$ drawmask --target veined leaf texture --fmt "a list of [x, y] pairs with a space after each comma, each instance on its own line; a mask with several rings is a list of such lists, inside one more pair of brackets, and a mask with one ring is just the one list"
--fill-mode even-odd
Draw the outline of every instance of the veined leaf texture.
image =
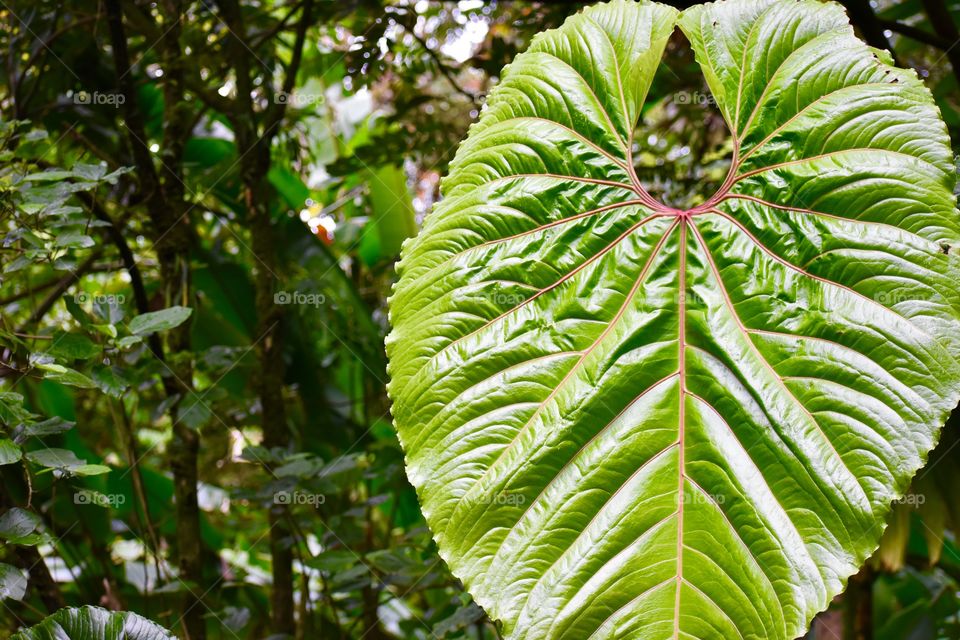
[[[856, 38], [840, 5], [809, 0], [726, 0], [679, 11], [657, 3], [616, 0], [584, 10], [558, 29], [542, 33], [505, 71], [442, 182], [443, 198], [404, 251], [391, 307], [389, 390], [409, 475], [445, 561], [510, 639], [791, 639], [801, 634], [877, 546], [891, 502], [901, 495], [924, 462], [960, 392], [960, 265], [951, 248], [960, 239], [949, 138], [929, 93], [915, 76]], [[675, 209], [652, 198], [633, 170], [633, 133], [668, 39], [678, 27], [687, 37], [734, 142], [731, 169], [721, 188], [690, 210]]]

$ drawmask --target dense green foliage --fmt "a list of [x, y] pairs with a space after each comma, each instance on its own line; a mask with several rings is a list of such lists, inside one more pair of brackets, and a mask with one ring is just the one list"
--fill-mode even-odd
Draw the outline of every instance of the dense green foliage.
[[[384, 341], [396, 256], [439, 197], [438, 182], [503, 71], [539, 32], [561, 25], [581, 4], [348, 0], [157, 0], [6, 0], [0, 7], [0, 39], [6, 52], [0, 77], [0, 637], [10, 637], [67, 606], [134, 612], [182, 638], [491, 639], [503, 633], [471, 599], [440, 558], [403, 467], [404, 457], [390, 419]], [[869, 632], [884, 640], [956, 636], [960, 562], [953, 532], [960, 526], [960, 450], [956, 428], [948, 428], [907, 498], [896, 505], [879, 551], [846, 592], [813, 626], [818, 638]], [[717, 85], [708, 86], [689, 42], [675, 29], [651, 78], [645, 101], [627, 106], [642, 117], [630, 150], [636, 176], [655, 200], [690, 209], [722, 186], [734, 151], [724, 116], [733, 113]], [[956, 141], [960, 125], [956, 4], [946, 0], [884, 0], [878, 4], [844, 2], [860, 36], [921, 73]], [[120, 619], [84, 608], [91, 620]]]

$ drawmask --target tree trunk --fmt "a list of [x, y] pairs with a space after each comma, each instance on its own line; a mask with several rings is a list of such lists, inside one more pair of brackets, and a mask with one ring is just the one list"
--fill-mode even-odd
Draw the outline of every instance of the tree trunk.
[[858, 574], [850, 578], [847, 589], [843, 597], [844, 601], [844, 639], [849, 640], [873, 640], [872, 608], [873, 586], [875, 579], [874, 570], [867, 564]]
[[[283, 395], [285, 368], [283, 357], [283, 307], [275, 303], [278, 265], [274, 230], [270, 216], [268, 196], [260, 186], [269, 167], [269, 148], [258, 149], [249, 155], [255, 157], [244, 171], [245, 195], [252, 241], [252, 248], [257, 260], [255, 280], [256, 303], [258, 323], [256, 350], [259, 364], [258, 389], [260, 398], [263, 438], [265, 448], [286, 450], [290, 441]], [[288, 522], [287, 506], [283, 504], [272, 504], [269, 515], [273, 586], [271, 595], [273, 632], [293, 636], [295, 632], [294, 613], [294, 588], [292, 536]]]
[[[258, 63], [245, 39], [246, 30], [239, 4], [234, 0], [220, 0], [225, 20], [231, 31], [231, 51], [237, 79], [239, 109], [232, 115], [241, 169], [242, 184], [255, 268], [254, 281], [257, 317], [255, 346], [258, 362], [257, 390], [260, 399], [263, 445], [269, 449], [286, 449], [290, 441], [283, 396], [285, 365], [283, 358], [283, 306], [275, 303], [279, 267], [277, 258], [275, 234], [270, 212], [270, 192], [265, 179], [271, 163], [271, 143], [284, 112], [268, 108], [263, 131], [258, 128], [258, 118], [251, 100], [251, 68]], [[292, 537], [285, 504], [272, 504], [268, 516], [270, 526], [269, 539], [273, 585], [271, 595], [271, 626], [273, 633], [293, 637], [296, 632], [294, 609], [294, 586]], [[290, 69], [295, 76], [303, 44], [303, 36], [310, 10], [305, 9]]]
[[[179, 305], [192, 306], [190, 254], [190, 230], [182, 170], [184, 145], [190, 134], [190, 105], [184, 98], [183, 68], [186, 63], [180, 44], [182, 0], [164, 0], [160, 7], [164, 17], [164, 31], [158, 44], [163, 68], [164, 112], [159, 174], [149, 149], [128, 52], [120, 0], [106, 0], [118, 85], [125, 98], [123, 102], [125, 121], [139, 185], [149, 215], [160, 274], [165, 306]], [[193, 393], [192, 383], [193, 369], [190, 348], [190, 321], [168, 332], [165, 353], [157, 354], [166, 369], [162, 379], [166, 396], [179, 399], [171, 406], [172, 437], [168, 448], [169, 462], [174, 481], [177, 562], [180, 580], [187, 586], [182, 602], [182, 634], [185, 640], [205, 640], [204, 608], [200, 594], [204, 593], [199, 509], [197, 498], [199, 433], [180, 420], [180, 402]]]
[[[161, 4], [166, 26], [160, 44], [164, 73], [164, 126], [161, 153], [161, 181], [167, 208], [157, 231], [156, 247], [163, 285], [165, 306], [181, 305], [193, 307], [190, 255], [190, 227], [182, 172], [184, 144], [190, 135], [190, 108], [184, 98], [183, 67], [186, 63], [180, 44], [182, 0], [166, 0]], [[183, 422], [180, 409], [183, 400], [193, 395], [193, 364], [191, 359], [190, 322], [185, 322], [168, 333], [168, 364], [170, 376], [165, 378], [168, 395], [179, 394], [180, 399], [171, 410], [172, 436], [168, 451], [174, 479], [174, 496], [176, 503], [177, 560], [180, 579], [188, 585], [183, 602], [183, 629], [188, 640], [203, 640], [206, 635], [202, 596], [207, 590], [203, 577], [202, 546], [197, 490], [200, 435], [196, 429]]]

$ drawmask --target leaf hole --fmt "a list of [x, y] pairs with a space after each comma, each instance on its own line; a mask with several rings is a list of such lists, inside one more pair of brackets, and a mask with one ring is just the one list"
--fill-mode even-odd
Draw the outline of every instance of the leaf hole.
[[727, 124], [694, 59], [691, 45], [678, 29], [671, 37], [664, 54], [665, 58], [655, 74], [650, 94], [665, 96], [661, 100], [645, 105], [640, 121], [634, 130], [632, 151], [634, 168], [641, 184], [658, 201], [674, 209], [687, 210], [704, 202], [721, 187], [732, 160], [732, 139]]

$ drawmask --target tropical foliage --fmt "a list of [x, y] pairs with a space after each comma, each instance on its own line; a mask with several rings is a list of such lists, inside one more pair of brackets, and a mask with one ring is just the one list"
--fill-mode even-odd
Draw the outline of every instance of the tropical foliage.
[[[696, 226], [747, 329], [780, 322], [782, 330], [857, 347], [878, 364], [856, 384], [871, 397], [858, 408], [891, 401], [890, 375], [920, 386], [907, 431], [850, 450], [857, 427], [835, 449], [870, 482], [860, 489], [878, 504], [883, 491], [899, 494], [951, 401], [952, 373], [929, 376], [931, 341], [917, 354], [911, 326], [952, 340], [950, 302], [941, 300], [952, 240], [947, 141], [921, 84], [929, 89], [954, 141], [960, 131], [956, 8], [949, 0], [843, 2], [858, 36], [877, 50], [861, 57], [838, 9], [803, 3], [768, 22], [720, 8], [688, 10], [682, 1], [643, 6], [644, 32], [660, 36], [626, 49], [614, 23], [591, 27], [601, 8], [544, 37], [583, 7], [578, 3], [275, 0], [147, 1], [9, 0], [0, 5], [0, 124], [0, 635], [188, 638], [487, 639], [518, 633], [513, 604], [488, 596], [466, 563], [491, 540], [490, 517], [511, 518], [522, 508], [546, 520], [532, 482], [464, 504], [478, 525], [458, 541], [440, 533], [447, 488], [433, 483], [428, 445], [456, 462], [442, 472], [462, 479], [477, 471], [457, 458], [470, 435], [443, 448], [414, 442], [404, 412], [454, 390], [478, 370], [469, 362], [416, 396], [396, 381], [420, 368], [400, 355], [401, 346], [466, 328], [530, 297], [530, 288], [468, 289], [454, 295], [464, 315], [451, 321], [435, 288], [412, 291], [418, 256], [466, 248], [528, 223], [509, 215], [461, 224], [460, 208], [494, 171], [543, 169], [644, 187], [646, 196], [613, 185], [528, 182], [554, 195], [527, 194], [530, 214], [557, 216], [578, 206], [615, 207], [544, 234], [558, 268], [603, 247], [645, 213], [655, 219], [593, 263], [617, 268], [584, 284], [585, 298], [542, 308], [571, 319], [555, 335], [574, 349], [598, 330], [575, 311], [589, 299], [605, 314], [655, 242], [665, 240], [651, 269], [650, 323], [663, 327], [662, 356], [635, 370], [643, 381], [678, 362], [678, 226], [670, 211], [700, 208], [718, 191], [843, 216], [844, 197], [884, 202], [878, 161], [911, 177], [905, 199], [940, 206], [910, 215], [882, 204], [862, 213], [863, 236], [850, 221], [827, 221], [739, 197], [711, 203], [750, 231], [715, 213], [694, 216], [687, 227], [686, 335], [726, 336], [758, 365], [733, 367], [774, 399], [786, 396], [751, 346], [774, 368], [809, 365], [786, 359], [784, 343], [744, 341], [719, 292]], [[956, 636], [960, 586], [957, 429], [949, 423], [929, 461], [891, 513], [879, 549], [813, 626], [815, 637], [935, 638]], [[773, 68], [753, 63], [743, 84], [730, 82], [745, 57], [785, 56], [806, 38], [831, 39], [831, 65], [861, 64], [864, 76], [798, 80], [802, 96], [764, 75]], [[821, 554], [847, 552], [828, 588], [800, 592], [784, 619], [803, 623], [872, 545], [825, 539]], [[834, 182], [787, 171], [744, 174], [809, 152], [875, 146], [877, 151], [806, 169], [833, 172]], [[887, 71], [876, 87], [798, 119], [771, 136], [808, 97]], [[515, 283], [542, 281], [548, 244], [537, 242], [498, 275]], [[550, 53], [579, 56], [591, 82], [612, 84], [594, 102]], [[449, 286], [490, 278], [493, 261], [472, 261], [475, 250], [461, 258]], [[399, 329], [391, 344], [392, 390], [410, 469], [391, 419], [385, 349], [389, 308]], [[506, 392], [526, 403], [545, 390], [542, 379], [491, 389], [481, 401], [493, 404]], [[833, 293], [789, 271], [780, 259], [861, 292], [868, 300]], [[650, 384], [614, 377], [599, 382], [611, 407]], [[517, 604], [532, 579], [508, 582], [520, 565], [501, 554], [495, 567]], [[809, 475], [809, 483], [848, 479], [822, 440], [813, 440], [827, 475]], [[852, 166], [873, 186], [842, 197], [825, 196]], [[690, 390], [705, 398], [710, 374], [699, 357], [686, 370]], [[689, 442], [717, 422], [691, 398]], [[692, 525], [712, 508], [689, 484], [684, 520]], [[797, 503], [829, 516], [837, 493], [806, 493]], [[518, 133], [504, 122], [515, 108], [564, 122], [531, 122]], [[676, 458], [672, 471], [652, 514], [679, 492]], [[667, 440], [678, 424], [675, 402], [652, 437]], [[716, 496], [726, 487], [699, 467], [690, 476]], [[741, 398], [719, 406], [728, 422], [738, 422], [748, 405]], [[425, 219], [426, 231], [406, 249], [397, 292], [394, 261]], [[769, 85], [780, 107], [748, 115]], [[676, 583], [675, 537], [659, 568]], [[835, 420], [836, 398], [822, 395], [815, 416]], [[818, 376], [853, 375], [827, 366], [836, 352], [824, 352]], [[551, 330], [545, 316], [528, 315], [533, 336]], [[600, 427], [606, 409], [594, 399], [584, 404]], [[885, 104], [883, 131], [869, 128], [876, 106]], [[855, 524], [884, 528], [872, 507]], [[621, 343], [640, 349], [651, 334], [641, 331]], [[815, 320], [792, 311], [799, 303], [822, 310]], [[869, 424], [881, 430], [893, 414], [879, 409]], [[746, 634], [753, 607], [733, 611]], [[676, 377], [646, 396], [676, 394]], [[811, 403], [815, 391], [793, 385], [796, 400]], [[441, 557], [441, 551], [483, 606], [478, 606]], [[751, 234], [778, 257], [749, 249]], [[816, 123], [849, 122], [836, 136]], [[559, 109], [556, 86], [577, 101]], [[877, 235], [875, 221], [889, 215], [892, 228]], [[880, 307], [897, 310], [910, 322], [886, 318]], [[730, 575], [746, 585], [749, 562]], [[761, 580], [756, 601], [774, 602]], [[883, 264], [886, 276], [858, 282]], [[514, 154], [518, 136], [533, 147]], [[613, 479], [623, 468], [596, 467]], [[506, 205], [516, 185], [497, 194]], [[471, 455], [491, 455], [489, 441]]]

